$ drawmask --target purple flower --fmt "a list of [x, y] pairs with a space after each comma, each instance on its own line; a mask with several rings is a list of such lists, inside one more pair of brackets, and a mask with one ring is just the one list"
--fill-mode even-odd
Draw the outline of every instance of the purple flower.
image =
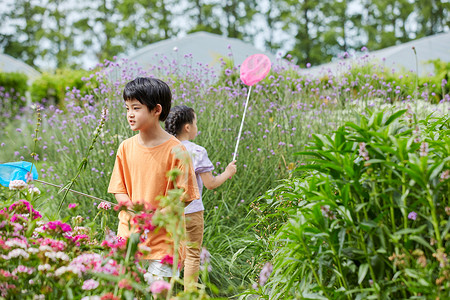
[[429, 150], [428, 145], [428, 143], [427, 142], [423, 142], [420, 147], [420, 156], [422, 157], [427, 156]]
[[417, 218], [417, 213], [413, 211], [411, 211], [408, 215], [408, 219], [412, 220], [416, 220]]
[[210, 264], [211, 255], [210, 254], [206, 247], [203, 247], [200, 254], [200, 270], [204, 270], [206, 264], [207, 266], [208, 273], [209, 272], [211, 272], [212, 268]]
[[259, 281], [260, 286], [264, 286], [273, 270], [273, 267], [271, 263], [270, 262], [266, 262], [261, 271]]

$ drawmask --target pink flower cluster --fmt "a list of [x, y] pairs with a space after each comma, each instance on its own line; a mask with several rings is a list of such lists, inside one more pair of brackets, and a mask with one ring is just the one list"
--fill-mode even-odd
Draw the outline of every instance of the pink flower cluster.
[[42, 216], [39, 212], [35, 210], [29, 202], [25, 200], [18, 200], [10, 206], [8, 210], [12, 212], [14, 211], [15, 212], [21, 214], [30, 214], [30, 216], [34, 219], [42, 218]]
[[106, 202], [101, 202], [97, 207], [98, 209], [109, 210], [111, 208], [111, 204], [110, 204]]
[[35, 270], [34, 268], [30, 268], [26, 266], [22, 265], [19, 265], [18, 267], [13, 270], [12, 274], [15, 275], [18, 273], [23, 273], [31, 275]]
[[51, 221], [44, 225], [44, 230], [47, 231], [52, 231], [56, 233], [62, 233], [71, 232], [72, 230], [71, 226], [69, 224], [62, 222], [59, 220], [55, 221]]
[[169, 255], [166, 255], [162, 258], [161, 263], [164, 264], [173, 265], [173, 258], [174, 260], [173, 256]]
[[170, 284], [168, 282], [161, 280], [157, 281], [154, 281], [151, 285], [150, 289], [153, 295], [163, 294], [167, 292], [170, 288]]
[[93, 279], [89, 279], [85, 281], [84, 280], [82, 287], [83, 290], [92, 290], [96, 289], [99, 285], [99, 282]]
[[84, 253], [75, 258], [69, 265], [69, 268], [75, 273], [79, 275], [91, 271], [95, 273], [103, 273], [118, 276], [121, 266], [114, 260], [109, 258], [105, 261], [100, 254], [92, 253]]
[[77, 204], [75, 203], [71, 203], [68, 205], [68, 209], [72, 209], [77, 207]]
[[152, 224], [153, 213], [147, 213], [143, 211], [138, 214], [136, 214], [133, 218], [133, 223], [137, 225], [137, 231], [143, 233], [150, 231], [154, 231], [156, 228], [156, 226]]
[[64, 251], [64, 250], [66, 247], [66, 243], [63, 241], [53, 239], [49, 238], [40, 238], [36, 240], [36, 244], [40, 244], [42, 246], [49, 246], [55, 251]]
[[111, 236], [109, 237], [107, 236], [100, 246], [104, 247], [108, 247], [114, 250], [119, 249], [126, 249], [127, 239], [117, 236]]

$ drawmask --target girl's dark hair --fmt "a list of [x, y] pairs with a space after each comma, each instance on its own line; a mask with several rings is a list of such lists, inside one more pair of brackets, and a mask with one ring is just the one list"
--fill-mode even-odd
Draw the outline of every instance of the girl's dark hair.
[[171, 106], [172, 95], [169, 87], [166, 83], [159, 79], [146, 77], [139, 77], [127, 83], [124, 89], [123, 94], [123, 99], [126, 101], [135, 99], [142, 104], [147, 106], [150, 111], [154, 109], [158, 103], [162, 106], [162, 111], [159, 117], [159, 121], [165, 121], [170, 110]]
[[169, 114], [165, 122], [165, 130], [169, 133], [175, 136], [180, 133], [184, 125], [188, 123], [191, 124], [193, 123], [195, 116], [194, 109], [191, 108], [184, 105], [178, 105], [180, 106], [175, 106], [171, 109]]

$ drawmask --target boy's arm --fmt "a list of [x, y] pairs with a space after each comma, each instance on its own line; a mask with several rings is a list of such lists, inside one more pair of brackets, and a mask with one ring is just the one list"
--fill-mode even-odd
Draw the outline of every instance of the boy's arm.
[[129, 194], [124, 194], [116, 193], [118, 194], [114, 194], [115, 198], [116, 199], [118, 203], [122, 203], [128, 205], [126, 206], [130, 207], [132, 206], [132, 202], [128, 195]]
[[232, 161], [226, 168], [224, 172], [219, 175], [215, 177], [213, 176], [211, 172], [200, 173], [200, 176], [203, 182], [204, 186], [208, 189], [214, 189], [218, 187], [224, 183], [227, 179], [231, 177], [236, 173], [237, 169], [236, 165], [235, 164], [236, 161]]

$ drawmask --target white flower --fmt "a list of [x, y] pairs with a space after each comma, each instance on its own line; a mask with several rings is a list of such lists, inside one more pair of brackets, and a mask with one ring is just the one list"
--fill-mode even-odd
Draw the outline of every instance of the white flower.
[[66, 261], [70, 260], [69, 259], [69, 256], [65, 253], [61, 251], [56, 252], [50, 251], [48, 252], [46, 252], [45, 255], [47, 257], [54, 261], [58, 260], [56, 259], [60, 259]]
[[39, 195], [41, 193], [39, 189], [38, 188], [33, 186], [34, 187], [30, 187], [28, 190], [28, 193], [31, 194]]
[[42, 245], [40, 246], [39, 247], [39, 251], [42, 252], [46, 251], [50, 251], [54, 250], [49, 246], [47, 245]]
[[67, 266], [63, 266], [55, 270], [54, 275], [58, 277], [65, 273], [66, 272], [71, 271], [70, 268], [66, 267]]
[[22, 190], [26, 188], [27, 187], [27, 183], [25, 181], [21, 180], [12, 180], [14, 181], [10, 181], [9, 188], [11, 190]]
[[39, 265], [38, 267], [38, 271], [48, 271], [52, 268], [51, 267], [49, 264], [45, 264], [43, 265]]
[[39, 252], [40, 251], [36, 248], [31, 248], [27, 249], [28, 252], [32, 254], [35, 254]]
[[29, 255], [25, 250], [21, 249], [14, 249], [8, 254], [8, 258], [15, 258], [21, 256], [24, 258], [29, 258]]
[[5, 245], [12, 248], [13, 247], [19, 247], [25, 249], [28, 247], [27, 242], [19, 239], [10, 239], [5, 242]]

